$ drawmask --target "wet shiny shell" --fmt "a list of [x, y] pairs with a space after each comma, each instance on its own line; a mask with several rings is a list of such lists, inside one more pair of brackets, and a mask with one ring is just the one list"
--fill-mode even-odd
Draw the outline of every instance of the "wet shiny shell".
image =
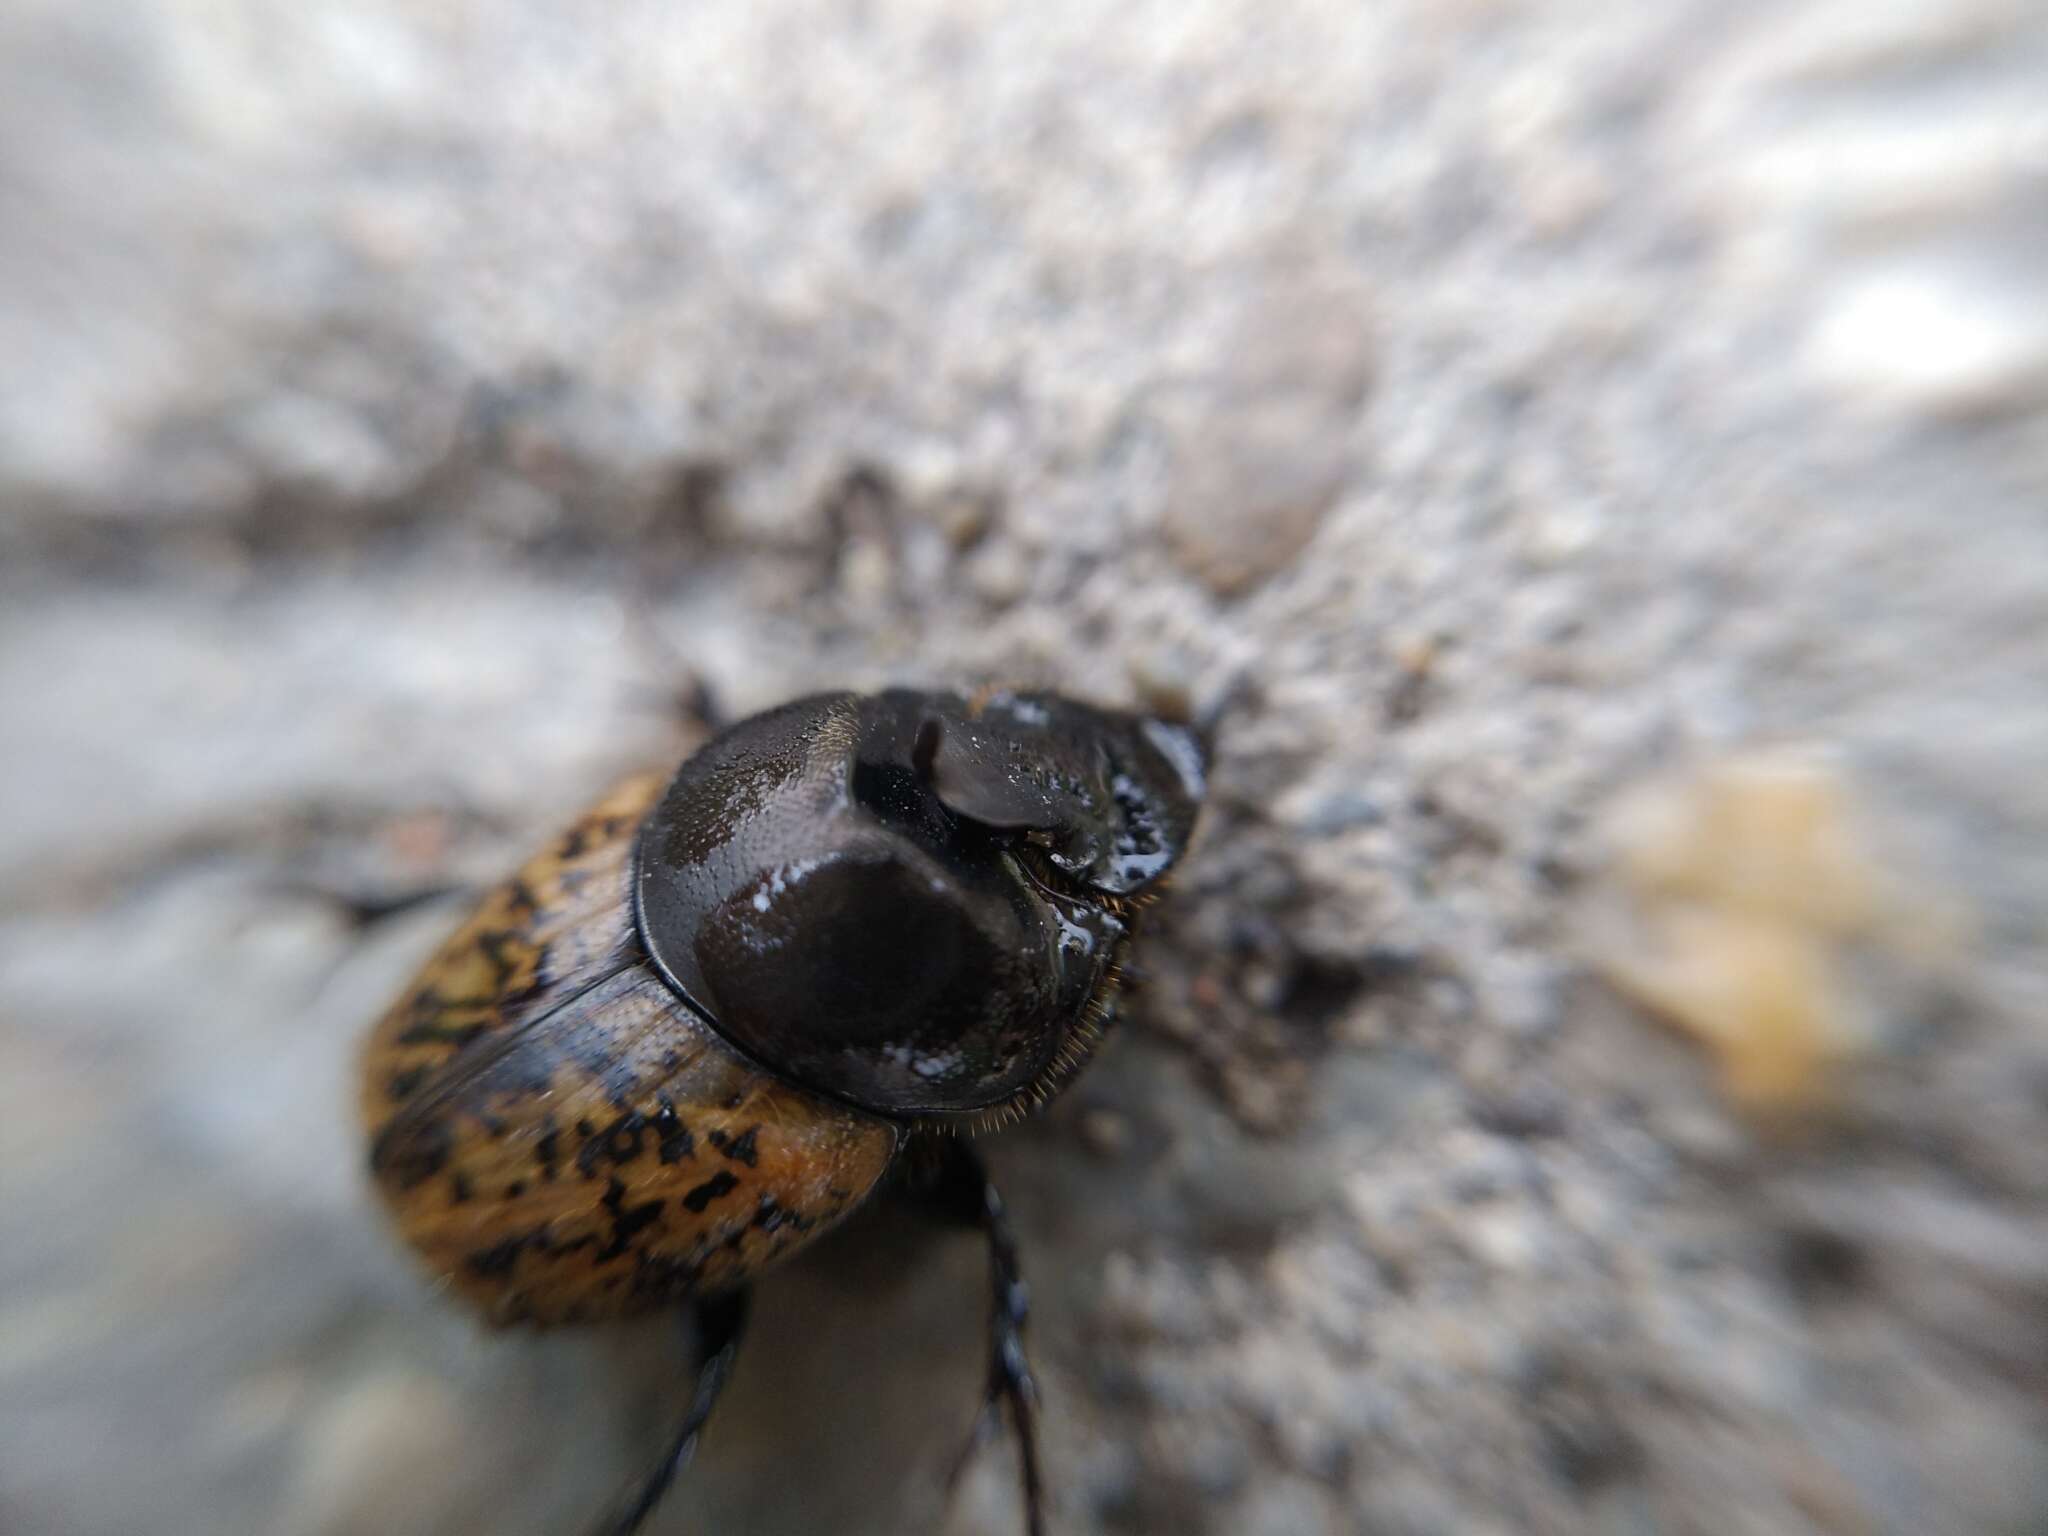
[[1091, 1026], [1131, 930], [1134, 903], [1184, 852], [1202, 796], [1200, 746], [1187, 728], [1044, 694], [1000, 693], [970, 701], [943, 691], [807, 697], [737, 724], [684, 765], [641, 832], [635, 886], [641, 933], [658, 970], [746, 1055], [819, 1092], [893, 1118], [994, 1112], [1041, 1095]]
[[748, 1063], [682, 1002], [647, 960], [635, 932], [628, 882], [634, 837], [663, 782], [649, 775], [624, 784], [484, 901], [374, 1030], [363, 1059], [362, 1112], [372, 1139], [372, 1171], [404, 1234], [437, 1276], [500, 1321], [562, 1322], [629, 1314], [747, 1278], [796, 1250], [857, 1206], [890, 1165], [903, 1134], [897, 1124], [812, 1094]]

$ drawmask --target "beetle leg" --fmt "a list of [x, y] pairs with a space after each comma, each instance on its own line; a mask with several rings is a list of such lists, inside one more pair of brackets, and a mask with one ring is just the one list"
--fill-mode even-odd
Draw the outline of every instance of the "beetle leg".
[[941, 1143], [931, 1183], [924, 1192], [932, 1212], [949, 1225], [972, 1226], [982, 1231], [988, 1246], [991, 1293], [988, 1364], [983, 1403], [949, 1477], [949, 1486], [956, 1483], [979, 1450], [999, 1431], [1004, 1406], [1009, 1409], [1018, 1439], [1026, 1526], [1029, 1536], [1044, 1536], [1043, 1488], [1036, 1419], [1038, 1389], [1025, 1352], [1023, 1336], [1030, 1303], [1005, 1205], [980, 1156], [964, 1138], [948, 1137]]
[[751, 1291], [742, 1287], [695, 1300], [690, 1312], [695, 1323], [696, 1351], [700, 1364], [690, 1408], [658, 1462], [637, 1487], [629, 1504], [595, 1529], [593, 1536], [633, 1536], [654, 1510], [678, 1474], [690, 1463], [701, 1433], [731, 1373], [747, 1322]]

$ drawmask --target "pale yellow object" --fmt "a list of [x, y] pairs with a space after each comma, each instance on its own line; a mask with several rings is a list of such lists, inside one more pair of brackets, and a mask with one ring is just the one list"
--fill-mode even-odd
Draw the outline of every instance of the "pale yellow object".
[[1615, 988], [1716, 1051], [1729, 1096], [1754, 1111], [1783, 1111], [1811, 1105], [1830, 1090], [1830, 1064], [1867, 1043], [1869, 1031], [1843, 979], [1843, 946], [1877, 932], [1901, 912], [1890, 885], [1860, 840], [1852, 793], [1840, 772], [1813, 755], [1774, 750], [1732, 757], [1633, 796], [1619, 807], [1607, 830], [1614, 857], [1595, 904], [1591, 936], [1593, 964]]

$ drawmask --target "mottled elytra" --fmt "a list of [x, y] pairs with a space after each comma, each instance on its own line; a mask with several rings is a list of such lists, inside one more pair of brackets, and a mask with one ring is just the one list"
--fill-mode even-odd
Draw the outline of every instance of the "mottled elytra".
[[1002, 1202], [962, 1133], [1000, 1125], [1048, 1098], [1086, 1059], [1103, 1025], [1138, 913], [1188, 846], [1204, 791], [1204, 748], [1189, 727], [1039, 693], [892, 692], [810, 696], [732, 725], [689, 759], [666, 786], [649, 776], [624, 783], [485, 899], [372, 1031], [361, 1097], [375, 1178], [407, 1238], [442, 1282], [499, 1321], [559, 1325], [675, 1306], [693, 1317], [701, 1368], [692, 1406], [665, 1457], [603, 1530], [635, 1531], [689, 1455], [739, 1347], [748, 1283], [886, 1187], [986, 1236], [995, 1292], [979, 1443], [1009, 1406], [1020, 1438], [1028, 1529], [1043, 1530], [1032, 1384], [1021, 1347], [1025, 1294]]

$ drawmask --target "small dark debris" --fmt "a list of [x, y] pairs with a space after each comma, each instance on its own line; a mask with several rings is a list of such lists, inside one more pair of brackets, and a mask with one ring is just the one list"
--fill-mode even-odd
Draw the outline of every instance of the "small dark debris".
[[1787, 1283], [1802, 1305], [1814, 1307], [1838, 1301], [1861, 1286], [1868, 1277], [1869, 1256], [1860, 1245], [1840, 1233], [1805, 1225], [1781, 1234], [1778, 1261]]

